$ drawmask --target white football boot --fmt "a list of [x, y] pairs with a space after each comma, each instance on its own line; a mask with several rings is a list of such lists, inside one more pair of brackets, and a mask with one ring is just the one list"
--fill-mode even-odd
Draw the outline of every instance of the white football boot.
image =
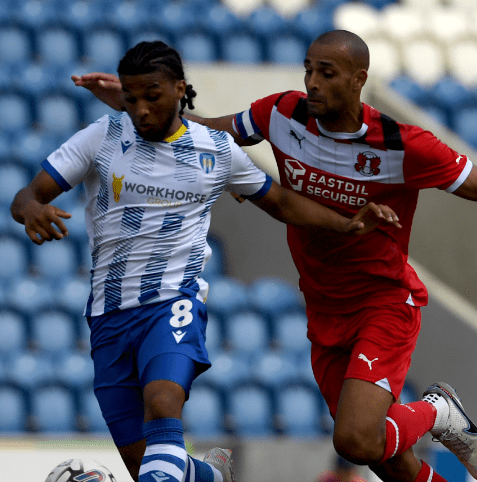
[[232, 451], [228, 449], [224, 449], [216, 447], [210, 450], [205, 456], [203, 460], [205, 462], [212, 465], [219, 470], [223, 478], [223, 482], [235, 482], [235, 479], [232, 467], [232, 458], [231, 460]]
[[[423, 394], [423, 400], [433, 404], [437, 410], [437, 416], [436, 421], [433, 427], [430, 431], [436, 441], [440, 442], [455, 455], [473, 477], [477, 480], [477, 427], [469, 418], [466, 414], [460, 399], [453, 388], [446, 383], [438, 382], [429, 387]], [[448, 408], [444, 406], [443, 401], [447, 402]]]

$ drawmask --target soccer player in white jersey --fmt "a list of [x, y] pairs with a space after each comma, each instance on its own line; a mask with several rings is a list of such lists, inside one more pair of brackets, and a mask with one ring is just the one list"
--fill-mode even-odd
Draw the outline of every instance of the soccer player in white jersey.
[[[423, 400], [406, 405], [398, 403], [420, 327], [420, 307], [427, 303], [427, 290], [406, 260], [411, 226], [419, 189], [436, 187], [473, 201], [477, 201], [477, 169], [465, 155], [456, 152], [419, 127], [401, 124], [360, 101], [360, 94], [368, 76], [369, 51], [362, 39], [350, 32], [336, 30], [321, 35], [309, 47], [304, 64], [306, 93], [293, 91], [278, 93], [256, 101], [244, 112], [214, 119], [191, 118], [212, 128], [228, 131], [239, 145], [251, 145], [264, 139], [272, 144], [282, 184], [343, 214], [352, 215], [367, 201], [388, 202], [403, 222], [404, 229], [391, 234], [385, 225], [352, 243], [328, 233], [300, 230], [288, 225], [288, 242], [300, 276], [300, 285], [307, 303], [308, 335], [312, 343], [312, 365], [316, 380], [335, 420], [333, 439], [337, 452], [351, 462], [368, 465], [381, 479], [408, 482], [443, 482], [443, 478], [428, 465], [415, 457], [411, 447], [428, 431], [458, 457], [472, 475], [477, 479], [477, 427], [469, 420], [455, 391], [448, 384], [436, 383], [425, 392]], [[118, 80], [111, 74], [94, 73], [73, 78], [76, 84], [85, 87], [114, 108], [121, 108]]]
[[206, 241], [210, 218], [210, 208], [223, 190], [232, 191], [246, 198], [277, 219], [313, 230], [332, 230], [354, 238], [371, 230], [380, 223], [390, 224], [398, 231], [400, 225], [393, 211], [386, 206], [371, 203], [350, 219], [280, 186], [258, 169], [227, 133], [213, 130], [180, 117], [185, 104], [192, 108], [193, 88], [185, 82], [181, 59], [176, 51], [161, 42], [142, 42], [128, 51], [118, 66], [125, 112], [112, 116], [105, 116], [73, 136], [42, 163], [43, 169], [28, 186], [17, 193], [11, 208], [13, 217], [24, 226], [29, 238], [37, 244], [67, 236], [67, 229], [62, 219], [71, 216], [50, 203], [63, 192], [83, 181], [87, 195], [86, 218], [92, 256], [91, 292], [85, 311], [91, 330], [92, 355], [95, 371], [95, 393], [114, 441], [133, 479], [148, 482], [167, 480], [174, 482], [233, 482], [230, 451], [218, 448], [212, 449], [202, 462], [187, 456], [184, 445], [181, 412], [194, 378], [210, 366], [205, 345], [207, 283], [199, 276], [211, 253]]

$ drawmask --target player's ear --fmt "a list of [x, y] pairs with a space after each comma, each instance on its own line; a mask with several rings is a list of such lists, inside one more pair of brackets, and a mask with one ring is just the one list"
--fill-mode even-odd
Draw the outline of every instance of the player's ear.
[[357, 90], [361, 90], [364, 86], [367, 80], [368, 76], [367, 70], [365, 69], [361, 69], [357, 71], [355, 78], [355, 86]]
[[186, 87], [187, 85], [185, 80], [177, 80], [175, 84], [175, 92], [178, 100], [182, 99], [184, 96], [186, 91]]

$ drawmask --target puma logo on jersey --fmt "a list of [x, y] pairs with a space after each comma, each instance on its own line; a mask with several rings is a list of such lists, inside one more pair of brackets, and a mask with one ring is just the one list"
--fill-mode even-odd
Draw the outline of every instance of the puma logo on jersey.
[[289, 135], [293, 137], [298, 141], [300, 149], [302, 148], [301, 142], [305, 139], [305, 137], [299, 138], [296, 133], [292, 130], [291, 129]]
[[461, 159], [462, 159], [462, 155], [460, 155], [456, 158], [456, 162], [458, 165]]
[[358, 357], [358, 359], [360, 359], [368, 363], [369, 369], [372, 370], [372, 363], [377, 360], [378, 360], [378, 358], [372, 359], [374, 360], [370, 360], [362, 353], [360, 353]]

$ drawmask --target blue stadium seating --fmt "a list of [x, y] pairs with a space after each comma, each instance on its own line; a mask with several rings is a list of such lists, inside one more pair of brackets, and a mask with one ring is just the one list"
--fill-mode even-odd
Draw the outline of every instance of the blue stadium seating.
[[17, 86], [21, 88], [23, 92], [27, 92], [33, 95], [34, 99], [40, 99], [46, 93], [60, 88], [61, 84], [62, 69], [58, 66], [49, 64], [44, 61], [36, 61], [23, 64], [16, 68], [17, 74], [16, 78]]
[[227, 345], [233, 350], [238, 353], [260, 353], [268, 348], [270, 341], [270, 329], [266, 318], [262, 315], [253, 311], [247, 310], [231, 315], [226, 319], [225, 328]]
[[79, 394], [79, 413], [88, 431], [93, 433], [102, 434], [109, 433], [109, 430], [104, 420], [98, 403], [93, 391], [92, 387], [83, 389]]
[[32, 276], [12, 278], [7, 288], [8, 299], [12, 306], [19, 310], [25, 311], [27, 314], [31, 314], [48, 306], [52, 303], [54, 298], [52, 285], [48, 279], [34, 278]]
[[31, 340], [34, 347], [44, 353], [57, 356], [63, 353], [72, 351], [76, 345], [77, 336], [75, 324], [75, 319], [69, 314], [63, 311], [56, 309], [49, 309], [34, 314], [31, 318]]
[[231, 277], [224, 276], [214, 278], [211, 284], [207, 300], [208, 309], [219, 316], [225, 317], [240, 310], [248, 307], [248, 300], [247, 287], [238, 280]]
[[27, 348], [28, 338], [28, 329], [26, 317], [20, 312], [6, 308], [2, 309], [0, 307], [0, 358], [5, 358], [11, 355], [11, 354], [21, 352]]
[[22, 64], [31, 61], [33, 58], [33, 32], [25, 25], [9, 21], [0, 25], [0, 63], [5, 64]]
[[37, 388], [42, 385], [52, 382], [54, 378], [53, 365], [51, 358], [43, 354], [37, 354], [26, 350], [21, 352], [15, 353], [6, 361], [7, 373], [7, 377], [10, 382], [15, 384], [26, 390], [31, 390]]
[[17, 387], [10, 385], [0, 385], [0, 433], [5, 434], [18, 434], [26, 430], [26, 425], [28, 410], [25, 394]]
[[71, 351], [58, 358], [55, 367], [55, 379], [64, 385], [78, 392], [86, 389], [92, 386], [94, 375], [93, 362], [91, 356], [87, 353], [80, 352], [76, 350], [69, 350]]
[[311, 437], [315, 438], [321, 435], [322, 406], [319, 398], [320, 396], [317, 388], [306, 384], [296, 384], [294, 383], [281, 388], [276, 391], [277, 417], [278, 415], [280, 429], [284, 435], [295, 437]]
[[91, 99], [84, 103], [84, 122], [88, 125], [105, 115], [114, 115], [118, 113], [116, 111], [100, 101], [95, 98]]
[[150, 14], [144, 6], [139, 2], [133, 2], [126, 0], [112, 3], [112, 8], [108, 9], [107, 18], [106, 18], [112, 25], [124, 30], [127, 31], [133, 30], [139, 28], [147, 22]]
[[247, 24], [253, 34], [264, 41], [268, 38], [275, 37], [279, 34], [286, 34], [288, 27], [288, 23], [278, 12], [268, 5], [264, 5], [254, 10], [247, 19]]
[[457, 134], [465, 141], [470, 144], [473, 148], [477, 148], [477, 108], [470, 107], [463, 109], [455, 114], [453, 118], [453, 122], [454, 128]]
[[48, 243], [43, 243], [40, 247], [33, 244], [31, 248], [32, 258], [32, 264], [35, 272], [41, 276], [47, 277], [51, 280], [58, 278], [62, 278], [75, 275], [78, 271], [79, 259], [76, 246], [73, 241], [67, 237], [58, 241], [54, 240]]
[[53, 21], [57, 18], [58, 12], [57, 6], [55, 2], [51, 1], [24, 0], [17, 2], [16, 13], [18, 20], [36, 29], [38, 29]]
[[206, 347], [209, 355], [213, 353], [219, 352], [222, 348], [223, 344], [223, 333], [222, 324], [219, 318], [212, 313], [208, 311], [208, 320], [206, 332]]
[[298, 367], [297, 360], [293, 357], [284, 355], [282, 352], [274, 350], [268, 350], [260, 354], [254, 356], [252, 360], [251, 375], [252, 379], [265, 386], [272, 388], [277, 388], [297, 379], [298, 375]]
[[81, 56], [81, 41], [80, 37], [75, 29], [65, 27], [64, 24], [57, 24], [45, 28], [38, 31], [35, 38], [37, 55], [47, 64], [60, 65], [69, 63], [72, 64], [78, 62]]
[[421, 397], [412, 383], [408, 381], [406, 381], [403, 388], [400, 396], [401, 398], [401, 404], [405, 404], [417, 401], [421, 399]]
[[190, 393], [190, 398], [184, 405], [182, 417], [186, 434], [195, 437], [215, 437], [224, 435], [224, 417], [225, 415], [222, 396], [218, 389], [211, 386], [201, 384], [197, 385], [194, 384], [193, 388]]
[[292, 353], [296, 354], [305, 353], [309, 353], [311, 344], [307, 337], [307, 320], [304, 309], [299, 311], [295, 311], [285, 312], [274, 318], [274, 340], [279, 349], [284, 351], [286, 353]]
[[208, 63], [218, 61], [218, 56], [216, 42], [215, 38], [207, 32], [197, 31], [195, 32], [185, 33], [177, 38], [175, 46], [184, 61], [194, 63]]
[[30, 180], [30, 174], [23, 166], [16, 163], [11, 163], [9, 162], [0, 164], [0, 206], [9, 207], [13, 200], [17, 192], [28, 184]]
[[231, 420], [235, 435], [241, 437], [267, 437], [275, 434], [275, 429], [273, 419], [273, 404], [271, 392], [261, 386], [248, 383], [235, 387], [227, 393], [227, 411]]
[[74, 29], [84, 30], [93, 25], [97, 24], [103, 20], [103, 11], [101, 7], [101, 2], [97, 0], [93, 1], [76, 0], [67, 2], [64, 8], [63, 16], [65, 24]]
[[102, 26], [93, 27], [85, 31], [83, 39], [84, 49], [84, 54], [87, 60], [95, 65], [96, 69], [100, 71], [115, 72], [120, 60], [124, 55], [126, 50], [126, 36], [124, 32], [118, 29], [106, 25]]
[[254, 281], [249, 287], [248, 291], [250, 303], [252, 307], [268, 316], [272, 317], [287, 310], [299, 308], [303, 305], [302, 297], [299, 290], [284, 280], [280, 279], [263, 277]]
[[307, 43], [310, 43], [323, 33], [334, 28], [332, 11], [324, 7], [321, 2], [316, 5], [318, 6], [313, 6], [298, 13], [291, 22], [292, 25], [297, 35], [303, 35]]
[[31, 396], [31, 413], [33, 422], [35, 429], [44, 433], [51, 433], [72, 432], [77, 430], [77, 415], [73, 393], [66, 388], [60, 385], [47, 385], [32, 391]]
[[30, 128], [34, 119], [33, 98], [24, 92], [8, 91], [0, 92], [0, 129], [8, 133], [16, 134], [20, 131], [26, 130]]
[[2, 234], [0, 237], [0, 279], [12, 281], [12, 278], [26, 276], [28, 271], [29, 263], [29, 253], [27, 245], [21, 238], [11, 235], [6, 235]]
[[88, 278], [79, 276], [74, 276], [66, 279], [62, 279], [60, 284], [55, 288], [55, 297], [54, 299], [55, 305], [73, 313], [77, 316], [82, 316], [84, 308], [89, 297], [91, 286]]
[[203, 25], [207, 27], [209, 30], [220, 38], [224, 38], [226, 36], [239, 31], [243, 25], [243, 21], [231, 12], [227, 7], [222, 4], [217, 3], [211, 7], [203, 17]]
[[215, 385], [222, 389], [230, 389], [233, 386], [251, 379], [249, 359], [242, 354], [233, 352], [220, 351], [215, 353], [210, 353], [210, 360], [213, 366], [202, 374], [199, 379], [202, 383], [210, 383]]
[[253, 34], [244, 32], [242, 33], [236, 33], [226, 36], [222, 39], [222, 61], [244, 64], [257, 64], [263, 62], [265, 59], [265, 53], [261, 42]]
[[45, 94], [36, 100], [37, 118], [38, 124], [44, 129], [54, 134], [62, 135], [65, 138], [70, 136], [80, 129], [82, 118], [82, 108], [79, 102], [67, 94], [57, 93]]
[[302, 64], [305, 57], [308, 46], [308, 43], [300, 37], [293, 35], [280, 35], [272, 37], [267, 40], [267, 57], [268, 61], [277, 64]]

